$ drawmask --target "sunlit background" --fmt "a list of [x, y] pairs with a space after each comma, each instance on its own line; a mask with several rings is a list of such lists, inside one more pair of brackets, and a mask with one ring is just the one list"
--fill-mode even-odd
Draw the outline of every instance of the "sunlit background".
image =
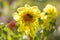
[[[13, 20], [14, 20], [12, 16], [12, 15], [16, 10], [17, 8], [25, 5], [26, 4], [28, 4], [32, 6], [38, 6], [39, 8], [39, 10], [40, 8], [42, 13], [43, 8], [48, 4], [50, 4], [56, 7], [58, 11], [58, 13], [60, 13], [60, 4], [60, 0], [0, 0], [0, 23], [3, 23], [4, 25], [8, 23]], [[60, 14], [59, 14], [57, 18], [56, 21], [56, 26], [57, 32], [55, 32], [48, 37], [48, 40], [60, 40]]]

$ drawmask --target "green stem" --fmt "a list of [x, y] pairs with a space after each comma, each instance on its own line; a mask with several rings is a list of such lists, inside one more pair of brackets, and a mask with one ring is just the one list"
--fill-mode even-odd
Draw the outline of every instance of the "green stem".
[[47, 36], [44, 36], [44, 40], [47, 40]]

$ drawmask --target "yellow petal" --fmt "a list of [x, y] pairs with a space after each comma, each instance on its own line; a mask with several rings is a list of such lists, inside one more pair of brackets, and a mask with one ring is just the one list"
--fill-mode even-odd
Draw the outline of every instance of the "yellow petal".
[[16, 10], [19, 12], [21, 11], [24, 10], [24, 7], [21, 7]]
[[14, 12], [13, 17], [17, 22], [19, 20], [20, 16], [16, 13], [15, 14]]
[[36, 10], [36, 12], [39, 11], [40, 12], [39, 8], [36, 6], [34, 6], [30, 9], [33, 9], [31, 10], [35, 12]]
[[57, 12], [56, 8], [53, 6], [49, 4], [43, 9], [43, 11], [48, 13], [49, 14], [53, 13], [53, 15], [56, 11]]
[[25, 4], [26, 9], [27, 7], [31, 7], [27, 4]]

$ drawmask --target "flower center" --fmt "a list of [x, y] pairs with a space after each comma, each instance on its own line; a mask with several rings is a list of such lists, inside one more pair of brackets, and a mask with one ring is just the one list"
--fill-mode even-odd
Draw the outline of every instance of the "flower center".
[[27, 14], [28, 19], [29, 18], [30, 18], [34, 17], [30, 14]]
[[32, 22], [33, 20], [33, 15], [29, 13], [28, 13], [24, 15], [23, 18], [25, 22]]

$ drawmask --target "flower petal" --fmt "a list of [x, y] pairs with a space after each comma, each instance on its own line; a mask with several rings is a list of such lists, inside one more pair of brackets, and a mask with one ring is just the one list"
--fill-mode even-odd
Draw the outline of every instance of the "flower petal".
[[16, 12], [13, 14], [13, 18], [17, 21], [18, 21], [20, 17]]

